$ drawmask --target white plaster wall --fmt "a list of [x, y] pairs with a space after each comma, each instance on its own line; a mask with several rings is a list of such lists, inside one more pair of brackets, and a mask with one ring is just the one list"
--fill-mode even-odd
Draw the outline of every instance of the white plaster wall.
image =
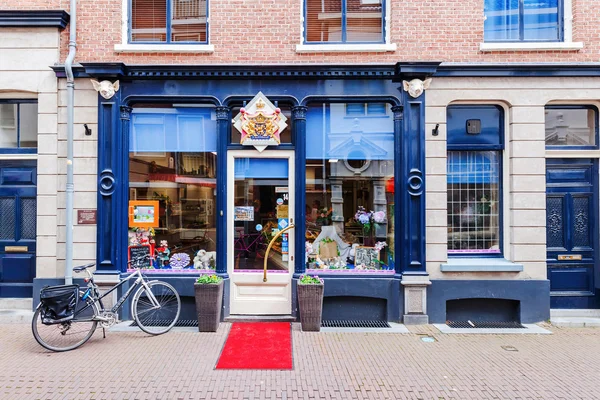
[[[562, 104], [596, 104], [600, 96], [600, 79], [596, 78], [435, 78], [427, 92], [426, 123], [426, 222], [427, 270], [431, 279], [546, 279], [545, 156], [545, 105], [552, 102]], [[504, 194], [504, 255], [506, 259], [525, 266], [522, 273], [444, 273], [440, 272], [440, 264], [447, 261], [446, 149], [446, 109], [450, 103], [479, 104], [499, 104], [505, 107], [505, 115]], [[439, 135], [435, 137], [430, 133], [436, 124], [440, 124]]]
[[[97, 135], [98, 131], [97, 118], [97, 111], [98, 94], [93, 88], [90, 79], [76, 79], [74, 98], [75, 102], [73, 134], [74, 138], [73, 147], [74, 158], [73, 162], [74, 204], [73, 219], [73, 266], [79, 265], [96, 261], [96, 225], [77, 225], [77, 211], [83, 209], [97, 209], [96, 189], [97, 185]], [[64, 271], [66, 254], [66, 167], [67, 145], [67, 100], [66, 79], [60, 79], [58, 85], [58, 134], [57, 138], [58, 162], [57, 180], [58, 184], [57, 237], [57, 259], [59, 271]], [[92, 132], [91, 136], [85, 136], [85, 123]]]
[[57, 91], [57, 80], [50, 66], [59, 62], [59, 28], [0, 28], [0, 98], [21, 99], [38, 99], [38, 155], [0, 155], [1, 159], [37, 159], [38, 164], [37, 211], [37, 265], [36, 278], [50, 278], [61, 276], [62, 272], [57, 269], [57, 206], [58, 180], [56, 174], [58, 166], [57, 151], [58, 116], [57, 111], [58, 96]]

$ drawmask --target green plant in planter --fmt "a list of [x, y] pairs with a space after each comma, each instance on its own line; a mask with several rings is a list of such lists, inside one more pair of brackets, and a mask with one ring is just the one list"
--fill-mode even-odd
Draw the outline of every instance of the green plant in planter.
[[198, 284], [216, 284], [220, 283], [223, 279], [220, 277], [214, 274], [204, 274], [199, 277], [196, 282]]
[[318, 276], [305, 275], [301, 275], [299, 280], [299, 284], [304, 285], [317, 285], [322, 284], [324, 283], [323, 279], [318, 277]]

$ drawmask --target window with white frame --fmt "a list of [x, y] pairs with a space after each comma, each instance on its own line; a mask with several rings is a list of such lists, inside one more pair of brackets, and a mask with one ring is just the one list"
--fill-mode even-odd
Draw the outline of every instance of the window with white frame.
[[501, 255], [501, 234], [502, 228], [501, 199], [503, 136], [503, 112], [501, 107], [492, 105], [470, 106], [448, 106], [447, 130], [448, 128], [447, 178], [448, 254], [453, 255]]
[[484, 42], [562, 42], [564, 38], [563, 32], [564, 10], [564, 0], [484, 0]]
[[11, 149], [10, 151], [34, 151], [37, 146], [38, 122], [38, 107], [37, 100], [32, 100], [24, 99], [22, 100], [0, 100], [0, 149]]
[[305, 16], [305, 43], [309, 44], [332, 43], [338, 44], [343, 43], [385, 43], [385, 18], [385, 0], [305, 0], [304, 8]]
[[192, 43], [196, 44], [208, 42], [208, 0], [131, 0], [129, 43]]

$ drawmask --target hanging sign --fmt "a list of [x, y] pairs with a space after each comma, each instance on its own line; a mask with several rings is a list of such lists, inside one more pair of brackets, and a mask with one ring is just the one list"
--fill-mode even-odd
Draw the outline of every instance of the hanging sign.
[[281, 110], [273, 105], [262, 92], [259, 92], [240, 112], [233, 120], [234, 127], [241, 133], [241, 145], [254, 146], [260, 153], [268, 146], [278, 146], [280, 143], [280, 134], [287, 126], [286, 122], [287, 118], [281, 113]]

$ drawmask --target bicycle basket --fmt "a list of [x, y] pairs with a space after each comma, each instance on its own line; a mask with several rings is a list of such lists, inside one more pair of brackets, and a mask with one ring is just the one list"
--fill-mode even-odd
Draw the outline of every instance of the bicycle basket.
[[41, 311], [41, 315], [42, 323], [48, 325], [61, 323], [73, 319], [78, 301], [78, 295], [79, 285], [60, 285], [58, 286], [49, 286], [42, 288], [40, 293]]

